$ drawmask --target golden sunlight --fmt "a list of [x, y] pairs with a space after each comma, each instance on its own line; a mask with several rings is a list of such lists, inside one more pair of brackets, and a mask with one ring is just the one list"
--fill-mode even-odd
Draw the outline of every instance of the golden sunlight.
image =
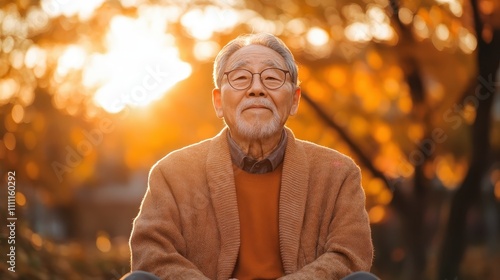
[[92, 54], [89, 59], [88, 64], [83, 73], [83, 84], [89, 88], [97, 88], [94, 98], [95, 103], [109, 112], [116, 113], [128, 106], [145, 106], [162, 97], [166, 91], [180, 81], [186, 79], [192, 72], [191, 65], [179, 59], [179, 51], [175, 44], [175, 39], [172, 35], [165, 33], [165, 24], [158, 24], [162, 19], [158, 17], [140, 17], [136, 19], [123, 16], [115, 16], [111, 21], [109, 30], [106, 36], [106, 44], [108, 52], [104, 54]]
[[44, 12], [51, 17], [56, 17], [61, 16], [70, 17], [76, 15], [81, 19], [79, 20], [85, 20], [90, 18], [96, 9], [100, 7], [105, 0], [91, 0], [81, 1], [59, 0], [41, 0], [41, 6]]
[[212, 37], [214, 32], [222, 32], [233, 28], [238, 22], [239, 17], [236, 11], [227, 7], [208, 6], [203, 9], [192, 9], [182, 16], [181, 21], [182, 25], [186, 28], [189, 34], [193, 37], [200, 40], [206, 40]]
[[76, 45], [69, 45], [63, 53], [58, 60], [58, 64], [56, 72], [61, 76], [65, 76], [71, 69], [81, 69], [84, 65], [86, 58], [86, 54], [85, 50], [81, 47]]

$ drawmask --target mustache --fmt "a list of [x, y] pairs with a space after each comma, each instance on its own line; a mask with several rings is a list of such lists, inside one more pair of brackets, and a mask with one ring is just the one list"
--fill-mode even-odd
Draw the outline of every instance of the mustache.
[[264, 98], [260, 98], [256, 99], [245, 99], [238, 105], [237, 110], [240, 113], [247, 109], [255, 106], [259, 106], [264, 107], [272, 111], [273, 113], [276, 112], [276, 108], [274, 104], [269, 100]]

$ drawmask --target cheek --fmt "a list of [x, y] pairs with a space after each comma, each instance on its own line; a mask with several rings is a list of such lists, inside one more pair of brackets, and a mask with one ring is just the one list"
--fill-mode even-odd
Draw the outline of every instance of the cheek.
[[238, 107], [238, 102], [234, 97], [229, 95], [230, 96], [225, 96], [225, 98], [223, 100], [223, 106], [224, 110], [231, 111], [236, 111], [237, 105]]
[[289, 114], [293, 105], [293, 99], [284, 97], [280, 99], [276, 105], [279, 106], [278, 109], [282, 114], [287, 115]]
[[223, 108], [225, 109], [228, 107], [230, 107], [233, 102], [232, 99], [232, 94], [225, 89], [224, 86], [221, 89], [221, 103]]
[[232, 96], [225, 96], [222, 100], [222, 109], [224, 113], [224, 118], [227, 119], [234, 119], [237, 113], [237, 108], [239, 103], [237, 99]]

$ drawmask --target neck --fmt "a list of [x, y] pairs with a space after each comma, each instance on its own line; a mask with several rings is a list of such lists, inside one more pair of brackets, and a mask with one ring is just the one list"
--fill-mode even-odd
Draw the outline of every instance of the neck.
[[280, 141], [282, 136], [282, 130], [278, 131], [280, 132], [274, 134], [269, 137], [265, 138], [253, 139], [249, 139], [242, 137], [231, 131], [230, 130], [230, 135], [240, 148], [246, 155], [251, 157], [257, 160], [261, 160], [265, 158], [276, 148]]

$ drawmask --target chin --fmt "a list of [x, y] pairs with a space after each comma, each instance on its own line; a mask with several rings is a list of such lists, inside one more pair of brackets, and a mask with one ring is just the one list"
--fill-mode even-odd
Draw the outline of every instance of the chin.
[[235, 128], [238, 134], [248, 139], [263, 139], [268, 138], [278, 133], [280, 133], [283, 128], [284, 127], [274, 120], [273, 121], [264, 123], [264, 124], [257, 122], [258, 123], [238, 122]]

